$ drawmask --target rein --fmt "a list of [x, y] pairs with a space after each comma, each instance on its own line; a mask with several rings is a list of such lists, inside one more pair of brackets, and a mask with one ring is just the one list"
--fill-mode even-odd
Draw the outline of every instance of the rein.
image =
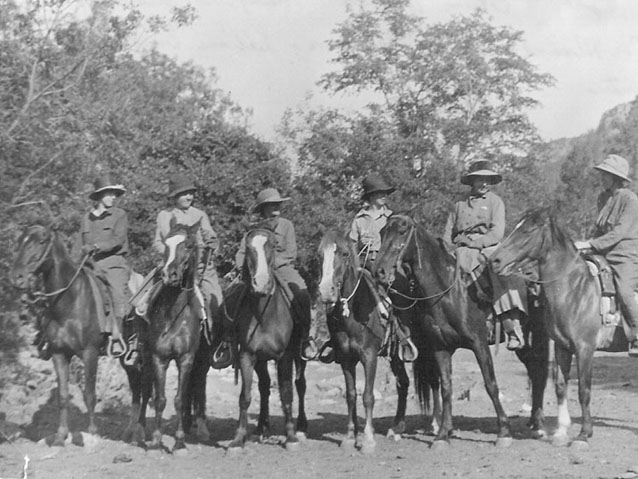
[[[32, 293], [35, 298], [32, 302], [33, 304], [59, 295], [68, 290], [76, 280], [90, 256], [91, 255], [84, 255], [80, 263], [73, 276], [65, 287], [60, 288], [52, 292], [48, 293], [40, 291], [33, 291]], [[32, 272], [33, 275], [40, 269], [50, 253], [53, 245], [54, 238], [52, 235], [45, 251]]]
[[[454, 281], [447, 288], [440, 292], [432, 295], [420, 297], [412, 297], [402, 293], [392, 287], [392, 283], [389, 284], [388, 291], [394, 293], [403, 298], [414, 302], [408, 307], [399, 307], [392, 305], [399, 310], [404, 311], [408, 310], [415, 306], [417, 302], [430, 300], [439, 298], [447, 294], [456, 285], [459, 280], [459, 276], [456, 276]], [[417, 253], [418, 264], [419, 268], [422, 268], [422, 261], [420, 249], [416, 240], [418, 236], [418, 231], [416, 231], [416, 224], [413, 223], [411, 229], [405, 242], [401, 246], [401, 250], [397, 258], [395, 266], [395, 272], [402, 264], [406, 249], [413, 237], [415, 238], [415, 246]]]

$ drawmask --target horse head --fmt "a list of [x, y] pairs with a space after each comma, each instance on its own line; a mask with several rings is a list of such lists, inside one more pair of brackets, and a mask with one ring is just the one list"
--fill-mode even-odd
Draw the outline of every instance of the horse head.
[[176, 222], [175, 218], [172, 218], [170, 224], [170, 231], [164, 241], [165, 247], [163, 264], [161, 272], [163, 283], [168, 286], [176, 287], [182, 284], [185, 278], [194, 276], [198, 251], [197, 235], [200, 225], [199, 221], [191, 226], [187, 226]]
[[354, 269], [356, 255], [352, 242], [342, 233], [335, 231], [328, 231], [322, 238], [319, 248], [319, 252], [322, 259], [322, 271], [319, 286], [319, 291], [321, 299], [325, 304], [333, 305], [338, 301], [344, 281], [345, 275], [349, 267]]
[[271, 293], [275, 285], [273, 273], [273, 264], [275, 257], [275, 242], [274, 235], [270, 230], [259, 228], [249, 231], [246, 237], [246, 252], [244, 264], [244, 272], [248, 277], [253, 292], [259, 295], [267, 295]]
[[384, 285], [388, 285], [392, 284], [395, 278], [396, 269], [401, 265], [410, 247], [410, 240], [414, 235], [416, 224], [410, 217], [403, 215], [392, 215], [388, 220], [381, 232], [381, 248], [377, 255], [372, 272], [380, 284]]
[[509, 275], [516, 271], [524, 272], [532, 265], [543, 261], [549, 246], [557, 241], [566, 245], [566, 237], [557, 225], [548, 207], [530, 209], [523, 214], [522, 218], [516, 225], [512, 231], [492, 254], [489, 260], [495, 273], [503, 275]]
[[20, 290], [28, 289], [32, 283], [36, 275], [44, 270], [50, 261], [50, 254], [53, 244], [56, 235], [46, 227], [39, 225], [33, 225], [25, 229], [19, 239], [16, 256], [13, 265], [11, 279], [14, 286]]

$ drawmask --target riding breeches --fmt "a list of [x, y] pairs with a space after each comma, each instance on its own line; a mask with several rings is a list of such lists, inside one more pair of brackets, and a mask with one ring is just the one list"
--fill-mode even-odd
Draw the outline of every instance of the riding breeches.
[[117, 255], [113, 255], [96, 262], [96, 267], [105, 275], [108, 282], [110, 291], [114, 304], [113, 303], [114, 316], [119, 323], [128, 313], [130, 306], [128, 302], [130, 295], [128, 288], [128, 283], [131, 271], [127, 261], [123, 256]]
[[628, 324], [632, 329], [634, 334], [638, 339], [638, 300], [636, 295], [638, 294], [638, 276], [637, 272], [638, 268], [635, 264], [627, 263], [622, 263], [614, 264], [610, 262], [610, 265], [614, 273], [614, 278], [621, 309], [624, 317]]

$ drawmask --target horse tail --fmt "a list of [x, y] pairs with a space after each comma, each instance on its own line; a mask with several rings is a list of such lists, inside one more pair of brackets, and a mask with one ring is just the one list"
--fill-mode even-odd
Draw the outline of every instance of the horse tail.
[[438, 394], [440, 382], [440, 375], [435, 361], [431, 354], [419, 354], [413, 364], [413, 368], [414, 382], [422, 413], [429, 416], [431, 412], [431, 402], [433, 394]]

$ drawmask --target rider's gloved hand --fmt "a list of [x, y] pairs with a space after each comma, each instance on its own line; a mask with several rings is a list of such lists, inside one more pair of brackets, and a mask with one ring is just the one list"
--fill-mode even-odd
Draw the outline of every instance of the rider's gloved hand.
[[97, 245], [93, 244], [85, 244], [81, 246], [81, 251], [83, 255], [91, 255], [98, 251], [99, 249]]

